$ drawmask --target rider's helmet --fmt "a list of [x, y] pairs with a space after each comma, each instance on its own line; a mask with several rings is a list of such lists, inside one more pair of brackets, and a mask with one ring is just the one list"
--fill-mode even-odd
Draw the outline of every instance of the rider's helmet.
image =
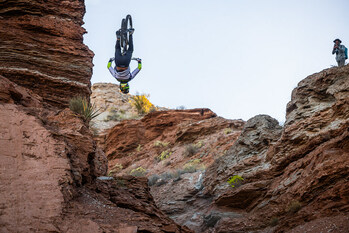
[[126, 82], [122, 82], [124, 83], [120, 83], [120, 88], [121, 92], [125, 94], [129, 93], [129, 84]]

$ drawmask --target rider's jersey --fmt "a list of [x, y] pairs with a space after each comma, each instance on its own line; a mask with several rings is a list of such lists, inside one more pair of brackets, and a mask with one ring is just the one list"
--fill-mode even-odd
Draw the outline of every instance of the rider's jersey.
[[132, 80], [138, 73], [141, 69], [142, 66], [141, 63], [139, 63], [137, 68], [131, 73], [129, 68], [123, 71], [119, 72], [111, 66], [111, 62], [108, 62], [108, 66], [107, 66], [109, 70], [113, 77], [114, 77], [120, 82], [128, 82]]

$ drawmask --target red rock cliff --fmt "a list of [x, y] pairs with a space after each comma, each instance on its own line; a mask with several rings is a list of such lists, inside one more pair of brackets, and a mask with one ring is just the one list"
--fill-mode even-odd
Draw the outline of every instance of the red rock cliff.
[[83, 42], [83, 35], [86, 31], [81, 27], [85, 10], [84, 1], [80, 0], [71, 0], [67, 1], [55, 0], [1, 0], [0, 3], [0, 74], [21, 86], [27, 87], [35, 93], [41, 96], [44, 101], [61, 108], [67, 105], [70, 98], [75, 95], [89, 96], [90, 92], [90, 80], [92, 73], [92, 60], [93, 54]]

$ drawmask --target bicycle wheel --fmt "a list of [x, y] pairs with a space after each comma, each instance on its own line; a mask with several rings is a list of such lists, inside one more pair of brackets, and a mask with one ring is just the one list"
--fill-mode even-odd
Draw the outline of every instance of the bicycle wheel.
[[121, 28], [120, 42], [121, 48], [121, 52], [123, 56], [127, 50], [128, 41], [127, 34], [127, 24], [126, 19], [122, 19]]
[[127, 15], [126, 18], [126, 29], [130, 29], [133, 28], [132, 22], [132, 18], [131, 15]]

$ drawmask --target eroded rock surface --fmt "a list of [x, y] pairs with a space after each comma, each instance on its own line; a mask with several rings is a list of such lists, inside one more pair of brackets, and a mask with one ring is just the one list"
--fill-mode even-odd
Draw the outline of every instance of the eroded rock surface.
[[[216, 231], [221, 232], [253, 231], [270, 232], [287, 231], [294, 228], [293, 232], [318, 232], [317, 222], [322, 220], [336, 227], [325, 227], [334, 232], [345, 232], [349, 230], [346, 219], [349, 214], [349, 146], [349, 88], [349, 66], [339, 68], [331, 68], [310, 76], [300, 82], [298, 86], [292, 93], [292, 99], [288, 106], [285, 126], [280, 133], [280, 128], [276, 127], [268, 136], [271, 140], [264, 141], [264, 137], [251, 138], [243, 143], [245, 147], [254, 149], [248, 152], [242, 148], [234, 152], [234, 149], [211, 167], [207, 170], [204, 182], [206, 191], [214, 198], [214, 206], [226, 208], [219, 213], [234, 212], [239, 213], [240, 217], [222, 217], [215, 226]], [[224, 189], [224, 181], [229, 178], [228, 173], [232, 175], [240, 175], [245, 178], [243, 184], [238, 187]], [[239, 146], [239, 142], [245, 135], [244, 130], [233, 148]], [[227, 166], [224, 161], [228, 163], [233, 160], [237, 161], [235, 165]], [[255, 159], [243, 161], [253, 154], [255, 154]], [[257, 158], [263, 154], [263, 163], [259, 163]]]
[[27, 87], [35, 93], [41, 96], [44, 101], [61, 108], [66, 107], [69, 101], [73, 96], [78, 95], [84, 96], [88, 98], [90, 94], [90, 80], [92, 73], [92, 60], [93, 54], [83, 42], [83, 35], [86, 31], [81, 27], [85, 10], [84, 1], [74, 0], [67, 1], [53, 0], [41, 1], [31, 0], [2, 0], [0, 12], [0, 74], [21, 86]]
[[107, 169], [107, 161], [105, 155], [97, 146], [85, 123], [68, 109], [58, 110], [51, 108], [43, 102], [41, 97], [1, 76], [0, 77], [0, 145], [0, 179], [1, 183], [0, 196], [0, 232], [124, 232], [129, 229], [143, 232], [190, 232], [188, 229], [178, 226], [157, 208], [149, 191], [146, 178], [120, 177], [116, 178], [106, 177]]

